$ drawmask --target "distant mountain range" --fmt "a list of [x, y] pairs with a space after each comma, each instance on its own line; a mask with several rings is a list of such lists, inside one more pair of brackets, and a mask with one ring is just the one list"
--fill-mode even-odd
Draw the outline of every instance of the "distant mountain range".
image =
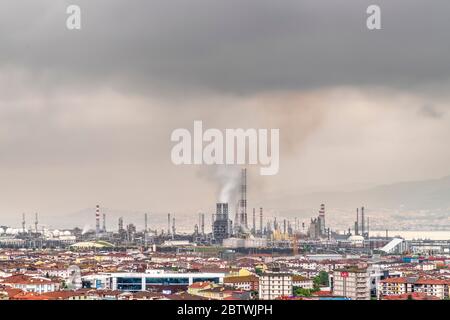
[[[373, 212], [376, 211], [379, 218], [382, 210], [388, 219], [390, 225], [402, 224], [409, 220], [410, 225], [422, 225], [428, 229], [441, 225], [450, 227], [450, 175], [442, 178], [418, 181], [404, 182], [378, 186], [350, 192], [316, 192], [307, 194], [291, 195], [284, 195], [264, 200], [265, 206], [279, 212], [279, 216], [292, 217], [300, 216], [307, 217], [313, 217], [322, 202], [331, 210], [339, 210], [344, 213], [340, 218], [346, 224], [353, 219], [356, 207], [364, 206]], [[95, 208], [87, 208], [69, 215], [54, 217], [48, 217], [47, 221], [55, 221], [55, 225], [59, 228], [70, 228], [76, 226], [86, 229], [95, 229]], [[144, 227], [144, 212], [121, 210], [102, 208], [102, 212], [107, 212], [107, 229], [117, 230], [119, 217], [123, 217], [125, 226], [131, 222], [139, 228]], [[167, 229], [167, 213], [159, 213], [149, 212], [149, 226]], [[177, 219], [177, 229], [182, 230], [186, 228], [192, 229], [197, 217], [178, 214]], [[406, 216], [401, 212], [416, 212]], [[423, 209], [427, 213], [420, 213]], [[271, 214], [267, 213], [267, 218]]]
[[[121, 210], [105, 208], [101, 208], [100, 221], [100, 227], [103, 227], [103, 213], [106, 213], [106, 224], [107, 230], [118, 230], [118, 219], [122, 216], [124, 227], [128, 224], [132, 223], [140, 229], [144, 227], [144, 218], [145, 212]], [[62, 217], [60, 216], [52, 217], [51, 221], [55, 221], [55, 226], [59, 228], [72, 228], [75, 226], [87, 230], [95, 230], [95, 208], [86, 208], [71, 214], [66, 215]], [[148, 219], [152, 224], [165, 225], [167, 224], [167, 214], [160, 213], [156, 214], [148, 213]]]
[[391, 209], [414, 210], [430, 210], [437, 209], [446, 210], [450, 208], [450, 175], [442, 178], [419, 181], [403, 182], [386, 185], [382, 185], [357, 191], [347, 192], [318, 192], [294, 196], [282, 196], [277, 198], [275, 202], [281, 202], [293, 207], [302, 208], [317, 207], [322, 203], [326, 203], [327, 207], [342, 208], [355, 208], [362, 205], [375, 209]]

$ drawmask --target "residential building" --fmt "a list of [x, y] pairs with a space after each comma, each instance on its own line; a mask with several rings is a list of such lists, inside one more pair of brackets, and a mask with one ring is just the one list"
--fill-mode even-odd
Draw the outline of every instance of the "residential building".
[[259, 279], [257, 276], [253, 275], [249, 275], [247, 276], [243, 276], [225, 277], [224, 280], [224, 284], [230, 287], [232, 287], [236, 289], [248, 291], [258, 291], [259, 285]]
[[333, 273], [333, 295], [346, 297], [355, 300], [370, 300], [370, 277], [367, 269], [353, 268], [346, 269], [335, 270]]
[[291, 296], [293, 291], [292, 280], [292, 275], [287, 273], [263, 273], [259, 278], [259, 299], [264, 300], [270, 300], [278, 298], [284, 296]]
[[297, 287], [305, 289], [313, 289], [314, 287], [314, 283], [313, 279], [307, 278], [300, 275], [293, 275], [292, 278], [292, 285], [293, 287]]
[[52, 280], [47, 278], [41, 277], [33, 277], [21, 274], [17, 274], [9, 277], [4, 278], [1, 283], [2, 285], [9, 286], [16, 289], [20, 289], [26, 292], [43, 293], [55, 291], [59, 289], [60, 285], [60, 281]]

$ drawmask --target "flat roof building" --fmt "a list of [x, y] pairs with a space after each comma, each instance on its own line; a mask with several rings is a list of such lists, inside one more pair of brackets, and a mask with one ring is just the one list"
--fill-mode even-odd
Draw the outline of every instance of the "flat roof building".
[[341, 296], [349, 298], [353, 300], [370, 300], [370, 277], [369, 273], [367, 269], [351, 268], [346, 269], [336, 270], [333, 273], [333, 295], [337, 296]]
[[225, 277], [225, 273], [186, 273], [164, 272], [148, 272], [144, 273], [112, 273], [108, 274], [106, 284], [107, 288], [113, 290], [128, 291], [132, 292], [137, 291], [149, 291], [170, 290], [175, 291], [180, 289], [184, 289], [196, 282], [204, 282], [223, 283], [223, 278]]

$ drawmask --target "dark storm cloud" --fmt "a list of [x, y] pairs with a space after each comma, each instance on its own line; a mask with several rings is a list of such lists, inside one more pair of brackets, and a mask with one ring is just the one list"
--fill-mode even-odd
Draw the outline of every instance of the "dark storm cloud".
[[424, 116], [427, 117], [434, 119], [441, 119], [444, 115], [444, 113], [435, 106], [431, 104], [426, 104], [420, 108], [419, 113]]
[[[318, 0], [226, 0], [221, 1], [199, 0], [93, 0], [54, 1], [50, 0], [10, 1], [0, 3], [0, 66], [16, 66], [33, 72], [39, 85], [98, 83], [141, 90], [175, 89], [182, 93], [194, 89], [246, 93], [253, 93], [266, 90], [294, 90], [337, 85], [377, 85], [407, 88], [425, 83], [448, 81], [450, 67], [450, 44], [448, 40], [450, 7], [450, 1], [404, 1], [380, 0], [375, 2], [382, 7], [382, 31], [370, 31], [365, 28], [366, 8], [375, 1], [352, 0], [342, 2]], [[65, 10], [68, 4], [80, 4], [82, 11], [82, 31], [69, 31], [65, 29]]]
[[[449, 105], [450, 29], [450, 1], [350, 0], [342, 1], [302, 0], [1, 0], [0, 6], [0, 193], [5, 201], [0, 202], [0, 225], [5, 217], [17, 217], [24, 211], [60, 215], [100, 203], [112, 208], [128, 208], [153, 212], [173, 212], [190, 217], [199, 210], [213, 211], [218, 183], [200, 178], [197, 167], [175, 167], [170, 160], [170, 134], [174, 128], [191, 128], [193, 121], [200, 119], [210, 128], [280, 128], [282, 165], [279, 175], [265, 179], [249, 174], [249, 199], [267, 199], [266, 195], [289, 194], [321, 185], [325, 187], [366, 183], [383, 183], [448, 175], [450, 119], [445, 116]], [[382, 31], [370, 31], [365, 28], [366, 7], [374, 2], [382, 7]], [[82, 31], [70, 31], [65, 28], [68, 4], [80, 4], [82, 11]], [[282, 209], [286, 204], [282, 200], [273, 208]]]

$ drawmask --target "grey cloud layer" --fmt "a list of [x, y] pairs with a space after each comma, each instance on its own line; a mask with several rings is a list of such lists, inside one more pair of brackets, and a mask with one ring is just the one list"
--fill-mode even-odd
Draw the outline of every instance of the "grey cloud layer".
[[[450, 45], [448, 34], [450, 27], [450, 1], [420, 1], [381, 0], [376, 2], [382, 7], [382, 31], [372, 32], [365, 28], [366, 7], [374, 1], [352, 0], [342, 2], [318, 0], [234, 0], [220, 1], [198, 0], [133, 0], [13, 1], [0, 3], [0, 66], [17, 66], [34, 72], [42, 84], [76, 84], [94, 81], [144, 91], [152, 89], [203, 90], [224, 91], [236, 93], [252, 93], [268, 90], [293, 90], [336, 85], [393, 85], [405, 88], [426, 83], [448, 81], [450, 68]], [[65, 29], [65, 7], [74, 2], [82, 7], [82, 30], [71, 32]]]
[[[202, 119], [207, 127], [223, 128], [244, 127], [281, 128], [281, 173], [271, 179], [252, 176], [249, 198], [253, 201], [299, 192], [312, 186], [391, 182], [447, 175], [450, 156], [448, 148], [449, 125], [450, 25], [450, 1], [376, 0], [382, 8], [382, 31], [372, 32], [365, 29], [366, 7], [376, 1], [360, 0], [334, 1], [306, 0], [1, 0], [0, 7], [0, 192], [7, 201], [0, 202], [0, 217], [15, 219], [23, 211], [59, 215], [99, 203], [112, 208], [127, 208], [165, 212], [170, 209], [188, 217], [200, 210], [213, 210], [217, 187], [213, 181], [202, 178], [203, 168], [174, 167], [170, 161], [170, 133], [174, 128], [191, 127], [194, 120]], [[78, 3], [82, 9], [82, 31], [69, 31], [65, 28], [66, 6]], [[285, 202], [279, 201], [273, 208], [281, 211]]]

